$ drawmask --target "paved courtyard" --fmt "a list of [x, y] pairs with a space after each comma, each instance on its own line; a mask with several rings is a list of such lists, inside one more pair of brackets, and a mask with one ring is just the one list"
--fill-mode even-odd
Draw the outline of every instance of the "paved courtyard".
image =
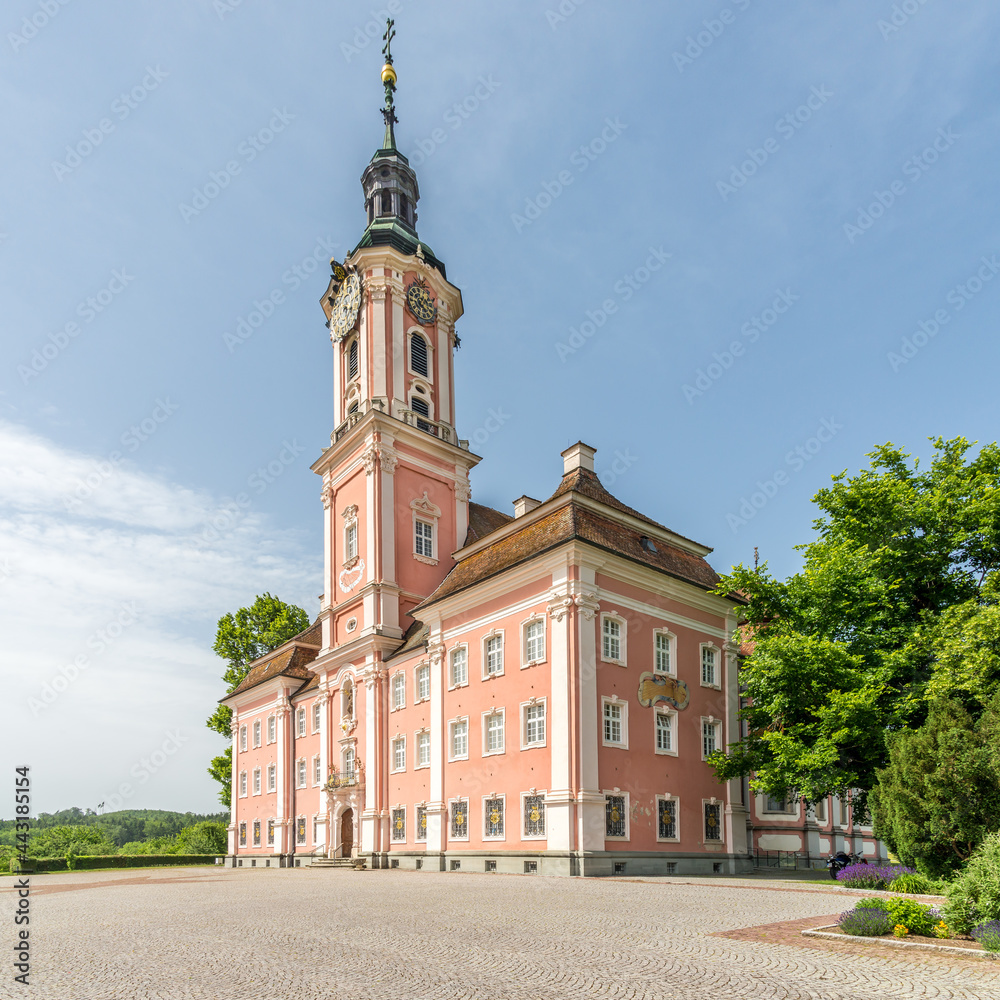
[[[36, 876], [32, 880], [32, 984], [28, 990], [11, 981], [9, 958], [5, 961], [0, 996], [60, 1000], [230, 1000], [322, 1000], [326, 998], [544, 1000], [591, 998], [669, 998], [673, 1000], [902, 998], [928, 997], [1000, 1000], [1000, 967], [981, 960], [922, 959], [902, 951], [886, 957], [807, 945], [727, 939], [715, 934], [780, 921], [827, 916], [848, 908], [853, 900], [841, 891], [791, 883], [738, 881], [725, 879], [589, 880], [458, 873], [292, 869], [162, 869]], [[1, 880], [0, 893], [12, 911], [12, 879]]]

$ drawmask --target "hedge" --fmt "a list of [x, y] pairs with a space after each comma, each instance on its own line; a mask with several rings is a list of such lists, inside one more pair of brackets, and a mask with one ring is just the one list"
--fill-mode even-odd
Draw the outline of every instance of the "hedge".
[[15, 859], [11, 860], [10, 867], [11, 872], [18, 872], [22, 870], [26, 873], [111, 868], [131, 868], [138, 867], [213, 864], [219, 855], [151, 855], [114, 855], [108, 856], [86, 855], [76, 856], [73, 860], [73, 868], [70, 870], [66, 857], [54, 858], [28, 859], [23, 865]]

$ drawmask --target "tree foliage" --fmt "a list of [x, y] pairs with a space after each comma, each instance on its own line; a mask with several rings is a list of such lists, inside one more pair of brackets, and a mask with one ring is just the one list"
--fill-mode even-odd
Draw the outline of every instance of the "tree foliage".
[[[213, 650], [228, 663], [222, 677], [230, 694], [245, 679], [251, 663], [280, 646], [308, 627], [310, 619], [304, 610], [267, 593], [258, 596], [252, 605], [225, 615], [219, 620]], [[208, 772], [221, 786], [219, 796], [221, 804], [228, 807], [231, 802], [231, 747], [227, 748], [210, 762]], [[230, 740], [232, 713], [228, 706], [219, 705], [207, 721], [207, 726]]]
[[947, 876], [968, 859], [987, 835], [1000, 827], [1000, 777], [993, 760], [1000, 733], [1000, 693], [976, 723], [958, 699], [933, 701], [925, 724], [916, 730], [902, 730], [889, 736], [889, 765], [878, 772], [878, 780], [871, 797], [875, 832], [905, 864], [914, 864], [929, 875]]
[[891, 443], [870, 452], [870, 466], [851, 478], [843, 471], [813, 498], [822, 515], [814, 521], [816, 539], [802, 546], [803, 569], [782, 582], [768, 573], [766, 563], [758, 570], [739, 565], [719, 583], [718, 593], [740, 592], [746, 598], [744, 636], [754, 644], [742, 674], [749, 705], [744, 712], [750, 735], [712, 760], [720, 779], [753, 774], [753, 789], [779, 796], [796, 792], [811, 800], [859, 788], [859, 807], [887, 763], [890, 734], [923, 724], [930, 699], [957, 697], [976, 718], [1000, 679], [1000, 451], [994, 443], [970, 457], [971, 444], [963, 438], [938, 440], [930, 466], [923, 468]]

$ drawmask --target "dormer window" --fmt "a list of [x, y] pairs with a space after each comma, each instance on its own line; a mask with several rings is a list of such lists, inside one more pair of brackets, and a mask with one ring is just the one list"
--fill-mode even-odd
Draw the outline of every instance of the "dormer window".
[[641, 546], [647, 552], [655, 554], [657, 553], [657, 549], [653, 541], [647, 536], [642, 536], [640, 540]]

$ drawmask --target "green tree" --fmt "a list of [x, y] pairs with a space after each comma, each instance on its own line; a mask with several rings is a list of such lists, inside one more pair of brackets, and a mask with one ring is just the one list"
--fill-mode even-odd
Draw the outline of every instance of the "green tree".
[[904, 863], [914, 865], [931, 876], [947, 876], [967, 860], [988, 834], [1000, 827], [1000, 775], [993, 766], [993, 746], [1000, 717], [1000, 693], [977, 724], [957, 698], [932, 702], [926, 723], [916, 730], [902, 730], [889, 737], [889, 765], [880, 771], [871, 798], [875, 832]]
[[803, 569], [782, 582], [761, 569], [738, 566], [720, 582], [718, 593], [740, 592], [746, 598], [744, 636], [754, 644], [741, 673], [749, 703], [744, 712], [749, 735], [713, 758], [719, 778], [752, 775], [752, 788], [778, 796], [796, 792], [811, 800], [857, 788], [860, 809], [888, 759], [888, 734], [923, 724], [930, 697], [961, 697], [975, 716], [1000, 676], [998, 576], [1000, 569], [1000, 449], [992, 443], [970, 458], [971, 444], [962, 437], [949, 441], [938, 438], [930, 466], [923, 468], [890, 443], [872, 451], [870, 467], [850, 478], [844, 471], [813, 498], [822, 515], [814, 523], [817, 538], [802, 547]]
[[211, 854], [224, 855], [227, 851], [227, 830], [225, 824], [216, 822], [203, 822], [185, 828], [177, 838], [177, 854]]
[[115, 845], [102, 830], [86, 826], [55, 826], [33, 832], [29, 843], [30, 855], [34, 857], [65, 857], [71, 852], [77, 855], [110, 855], [116, 853]]
[[[257, 597], [252, 606], [225, 615], [219, 620], [213, 650], [228, 662], [223, 678], [229, 694], [245, 679], [251, 663], [280, 646], [308, 627], [310, 619], [304, 610], [266, 593]], [[208, 772], [221, 786], [219, 795], [221, 803], [227, 807], [231, 804], [231, 746], [210, 762]], [[219, 705], [207, 721], [208, 727], [231, 740], [232, 711], [228, 706]]]

